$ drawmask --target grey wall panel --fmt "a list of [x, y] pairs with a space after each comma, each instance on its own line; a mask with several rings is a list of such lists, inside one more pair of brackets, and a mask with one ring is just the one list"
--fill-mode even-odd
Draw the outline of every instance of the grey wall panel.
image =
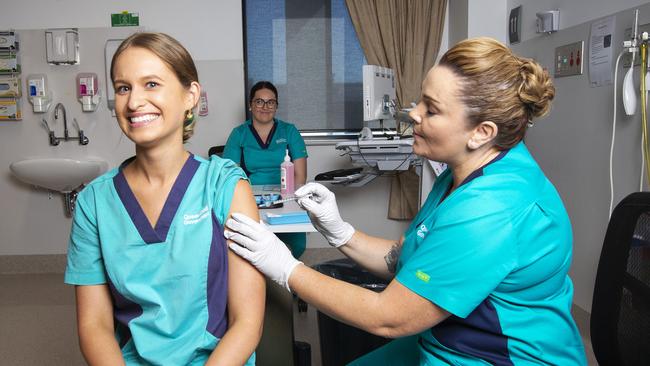
[[[575, 287], [575, 303], [590, 312], [596, 269], [608, 220], [609, 200], [609, 159], [613, 112], [613, 85], [594, 88], [589, 86], [589, 68], [587, 63], [583, 75], [555, 79], [556, 97], [551, 114], [546, 118], [537, 122], [529, 132], [526, 141], [531, 151], [545, 172], [560, 192], [571, 218], [574, 232], [574, 255], [571, 274]], [[634, 116], [625, 116], [620, 98], [624, 70], [619, 66], [616, 137], [616, 145], [614, 155], [614, 200], [615, 204], [628, 194], [638, 190], [641, 159], [640, 151], [641, 122], [640, 111]], [[581, 40], [585, 40], [585, 56], [589, 51], [590, 22], [561, 30], [553, 35], [536, 37], [511, 47], [518, 54], [536, 59], [553, 72], [553, 59], [555, 47]], [[612, 69], [617, 55], [622, 49], [623, 32], [633, 24], [632, 8], [615, 14], [616, 22], [613, 44], [614, 50]], [[639, 24], [650, 23], [650, 4], [640, 6]]]

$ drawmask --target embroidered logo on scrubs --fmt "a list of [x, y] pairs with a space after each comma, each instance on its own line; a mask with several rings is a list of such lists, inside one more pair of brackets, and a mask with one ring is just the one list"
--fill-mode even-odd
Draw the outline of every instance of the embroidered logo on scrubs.
[[428, 231], [427, 227], [423, 224], [418, 228], [417, 232], [417, 236], [421, 238], [424, 238], [425, 235]]
[[276, 144], [285, 144], [287, 143], [287, 139], [285, 138], [280, 138], [275, 141]]
[[184, 220], [184, 225], [192, 225], [197, 223], [205, 219], [209, 216], [209, 208], [206, 206], [197, 213], [195, 214], [184, 214], [183, 218]]
[[430, 276], [424, 272], [420, 270], [417, 270], [415, 274], [417, 278], [426, 283], [428, 283], [430, 279]]

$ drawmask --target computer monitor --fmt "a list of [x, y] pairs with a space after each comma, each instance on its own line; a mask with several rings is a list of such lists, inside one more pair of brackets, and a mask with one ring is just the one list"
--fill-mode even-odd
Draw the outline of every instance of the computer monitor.
[[392, 111], [390, 107], [392, 101], [396, 100], [395, 83], [394, 73], [392, 69], [374, 65], [363, 65], [362, 71], [363, 79], [363, 102], [364, 122], [393, 119]]

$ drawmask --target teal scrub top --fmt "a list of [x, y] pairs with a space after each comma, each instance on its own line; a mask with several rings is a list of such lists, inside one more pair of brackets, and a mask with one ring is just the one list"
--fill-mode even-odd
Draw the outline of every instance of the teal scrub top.
[[280, 185], [280, 166], [284, 160], [285, 150], [288, 149], [292, 161], [308, 156], [304, 141], [297, 128], [292, 124], [274, 118], [272, 129], [266, 141], [262, 140], [255, 130], [251, 120], [246, 121], [232, 131], [224, 148], [223, 157], [231, 160], [238, 164], [245, 171], [253, 185]]
[[443, 199], [453, 183], [451, 171], [447, 170], [437, 179], [426, 202], [406, 232], [395, 279], [411, 290], [451, 313], [450, 317], [436, 326], [421, 333], [418, 340], [420, 365], [519, 365], [538, 364], [561, 365], [587, 365], [580, 335], [570, 313], [573, 290], [568, 274], [572, 253], [572, 232], [569, 219], [558, 193], [534, 160], [522, 142], [513, 148], [504, 151], [487, 165], [474, 172], [456, 189]]
[[[151, 226], [128, 184], [122, 170], [130, 161], [96, 179], [83, 189], [78, 195], [69, 244], [65, 282], [74, 285], [90, 285], [107, 284], [114, 304], [115, 335], [127, 365], [203, 365], [227, 330], [228, 324], [227, 310], [228, 274], [227, 247], [223, 232], [223, 224], [228, 215], [235, 187], [239, 180], [245, 178], [244, 172], [231, 161], [214, 156], [209, 161], [192, 154], [186, 161], [169, 194], [155, 227]], [[253, 354], [246, 365], [253, 365], [256, 359]]]

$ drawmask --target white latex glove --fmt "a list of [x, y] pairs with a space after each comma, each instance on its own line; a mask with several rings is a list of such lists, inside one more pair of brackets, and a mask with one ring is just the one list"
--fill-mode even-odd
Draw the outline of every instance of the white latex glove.
[[314, 226], [328, 241], [331, 245], [337, 248], [347, 243], [353, 236], [355, 229], [348, 223], [342, 220], [338, 208], [334, 194], [323, 185], [316, 183], [308, 183], [300, 188], [295, 192], [295, 196], [299, 197], [298, 204], [307, 211]]
[[224, 230], [224, 236], [233, 242], [229, 246], [234, 252], [251, 263], [262, 273], [280, 285], [291, 291], [288, 284], [288, 280], [291, 273], [297, 265], [302, 263], [294, 258], [285, 244], [278, 238], [263, 224], [257, 222], [245, 215], [240, 213], [233, 213], [226, 223], [227, 227], [235, 232]]

